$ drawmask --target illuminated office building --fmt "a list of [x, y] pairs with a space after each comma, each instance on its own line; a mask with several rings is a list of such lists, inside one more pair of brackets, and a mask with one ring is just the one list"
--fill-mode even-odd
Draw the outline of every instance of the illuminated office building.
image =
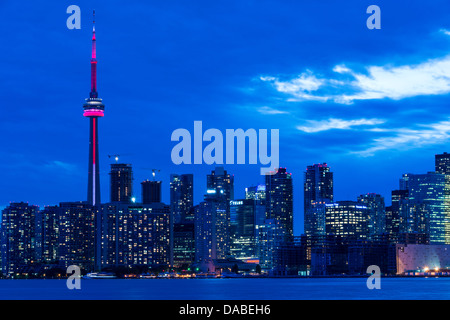
[[193, 174], [172, 174], [170, 177], [170, 200], [171, 212], [173, 216], [174, 223], [180, 223], [190, 216], [189, 213], [193, 206]]
[[368, 235], [371, 240], [375, 235], [384, 234], [386, 230], [386, 210], [384, 198], [381, 195], [373, 193], [369, 193], [358, 196], [357, 201], [363, 205], [367, 206], [369, 210], [368, 225], [369, 233]]
[[[229, 174], [223, 167], [216, 167], [211, 173], [207, 175], [207, 189], [208, 191], [212, 190], [216, 191], [215, 195], [220, 195], [225, 197], [225, 201], [227, 201], [229, 206], [229, 201], [234, 199], [234, 176]], [[213, 195], [210, 192], [209, 195]]]
[[186, 222], [184, 223], [178, 223], [174, 224], [173, 231], [173, 264], [175, 268], [187, 268], [192, 265], [195, 261], [195, 226], [194, 222]]
[[195, 260], [195, 223], [194, 225], [195, 214], [193, 214], [193, 174], [172, 174], [170, 177], [170, 199], [171, 225], [173, 230], [171, 244], [172, 244], [173, 260], [174, 267], [179, 268], [190, 266]]
[[435, 157], [435, 172], [437, 173], [446, 174], [450, 174], [450, 154], [449, 154], [446, 152], [442, 153], [444, 154], [436, 154]]
[[391, 206], [386, 207], [386, 233], [392, 237], [397, 237], [400, 233], [400, 208], [403, 203], [408, 199], [408, 194], [409, 194], [408, 190], [392, 190], [391, 195], [392, 202]]
[[400, 232], [407, 233], [424, 233], [429, 235], [430, 244], [450, 244], [450, 175], [443, 174], [432, 172], [424, 174], [409, 174], [408, 199], [400, 205], [400, 221], [399, 225]]
[[315, 237], [321, 235], [325, 221], [324, 220], [324, 215], [319, 213], [323, 212], [321, 205], [333, 202], [333, 174], [329, 166], [325, 163], [321, 164], [316, 164], [308, 166], [304, 175], [304, 224], [305, 234], [310, 237]]
[[266, 194], [266, 186], [263, 184], [255, 186], [252, 186], [245, 188], [245, 199], [252, 199], [257, 201], [262, 204], [265, 204]]
[[275, 174], [270, 175], [266, 175], [265, 179], [266, 183], [266, 198], [265, 202], [266, 208], [266, 219], [276, 219], [280, 222], [277, 225], [281, 228], [279, 234], [286, 240], [293, 238], [293, 189], [292, 174], [287, 172], [285, 168], [279, 168]]
[[275, 251], [281, 247], [282, 243], [284, 243], [284, 236], [281, 232], [282, 229], [280, 221], [276, 219], [266, 219], [263, 225], [258, 226], [256, 234], [257, 254], [261, 268], [268, 271], [273, 269], [275, 265]]
[[264, 225], [265, 215], [265, 206], [261, 205], [258, 200], [250, 199], [243, 199], [231, 201], [230, 214], [230, 227], [231, 255], [238, 259], [247, 259], [257, 257], [256, 242], [256, 234], [258, 227]]
[[329, 204], [326, 204], [325, 221], [326, 234], [332, 236], [336, 236], [351, 240], [355, 240], [366, 239], [369, 233], [368, 222], [370, 211], [367, 206], [355, 201], [340, 201]]

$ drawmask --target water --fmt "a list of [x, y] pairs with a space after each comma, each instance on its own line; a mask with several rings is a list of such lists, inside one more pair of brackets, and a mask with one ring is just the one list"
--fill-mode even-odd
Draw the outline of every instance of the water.
[[280, 279], [117, 279], [81, 280], [81, 290], [69, 290], [66, 286], [66, 280], [44, 280], [40, 279], [26, 280], [0, 280], [0, 299], [44, 299], [48, 300], [65, 299], [93, 299], [122, 300], [132, 299], [136, 300], [145, 299], [174, 300], [254, 300], [341, 299], [437, 299], [450, 299], [450, 278], [381, 278], [381, 290], [369, 290], [366, 285], [366, 278], [337, 279], [323, 278], [306, 279], [302, 278], [292, 279], [284, 278]]

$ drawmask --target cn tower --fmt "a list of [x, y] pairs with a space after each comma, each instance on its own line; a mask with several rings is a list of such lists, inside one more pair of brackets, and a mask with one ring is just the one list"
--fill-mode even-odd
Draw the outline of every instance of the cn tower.
[[98, 98], [97, 85], [97, 70], [96, 47], [95, 24], [95, 10], [94, 12], [92, 44], [91, 67], [91, 92], [84, 105], [84, 117], [88, 117], [90, 121], [89, 156], [88, 171], [88, 191], [87, 202], [93, 205], [100, 205], [100, 190], [99, 167], [98, 136], [98, 118], [104, 116], [104, 106], [102, 102], [102, 99]]

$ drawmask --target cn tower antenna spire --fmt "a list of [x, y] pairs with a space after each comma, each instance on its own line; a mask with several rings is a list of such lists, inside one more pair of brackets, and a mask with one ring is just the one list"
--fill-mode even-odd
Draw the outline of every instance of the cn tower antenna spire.
[[93, 10], [93, 40], [95, 40], [95, 10]]
[[95, 9], [93, 12], [93, 29], [92, 44], [91, 65], [91, 88], [90, 97], [95, 98], [99, 97], [98, 96], [97, 87], [97, 70], [96, 65], [97, 67], [96, 52], [96, 44], [95, 23]]

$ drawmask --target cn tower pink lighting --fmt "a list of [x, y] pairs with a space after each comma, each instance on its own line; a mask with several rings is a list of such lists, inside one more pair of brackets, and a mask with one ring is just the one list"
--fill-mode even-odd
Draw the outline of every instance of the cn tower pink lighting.
[[96, 109], [92, 109], [88, 110], [84, 110], [83, 116], [88, 117], [103, 117], [104, 115], [104, 111]]

